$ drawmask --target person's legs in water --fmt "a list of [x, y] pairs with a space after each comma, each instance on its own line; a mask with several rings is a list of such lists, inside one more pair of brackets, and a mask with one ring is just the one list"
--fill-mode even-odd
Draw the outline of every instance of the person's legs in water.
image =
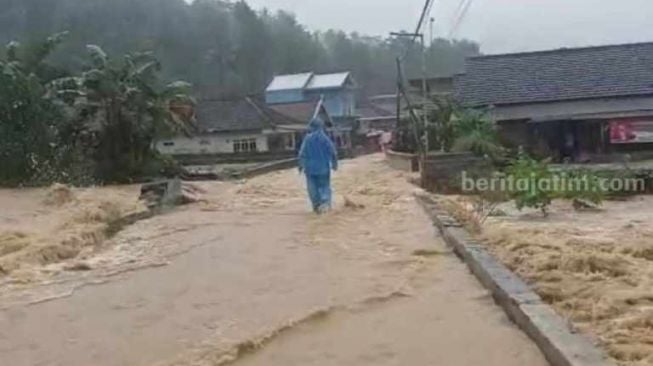
[[319, 211], [321, 203], [321, 198], [319, 186], [319, 181], [318, 176], [311, 175], [307, 174], [306, 177], [308, 194], [312, 205], [313, 211], [317, 213]]
[[329, 209], [333, 208], [332, 207], [332, 195], [331, 178], [330, 174], [326, 176], [325, 181], [323, 196], [325, 204], [327, 204]]
[[326, 212], [332, 208], [332, 192], [330, 182], [330, 174], [316, 176], [316, 181], [318, 186], [319, 198], [319, 211], [322, 213]]

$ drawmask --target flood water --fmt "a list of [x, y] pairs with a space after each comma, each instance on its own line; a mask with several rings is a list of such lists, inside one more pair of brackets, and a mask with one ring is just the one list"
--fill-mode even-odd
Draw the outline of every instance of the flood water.
[[334, 179], [337, 200], [334, 212], [320, 217], [310, 213], [301, 178], [295, 170], [274, 173], [244, 182], [199, 184], [206, 201], [133, 225], [103, 245], [104, 249], [87, 258], [94, 268], [82, 274], [56, 273], [12, 289], [4, 285], [0, 314], [0, 350], [2, 364], [17, 366], [51, 365], [55, 366], [194, 365], [481, 365], [546, 365], [538, 349], [510, 322], [458, 259], [449, 253], [416, 202], [406, 176], [387, 168], [379, 155], [345, 162]]

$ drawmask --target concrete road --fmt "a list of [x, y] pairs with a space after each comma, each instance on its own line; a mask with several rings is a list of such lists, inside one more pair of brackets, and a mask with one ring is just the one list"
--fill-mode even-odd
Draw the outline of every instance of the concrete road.
[[547, 365], [540, 352], [520, 330], [513, 326], [478, 282], [436, 236], [433, 227], [412, 196], [416, 188], [407, 182], [407, 176], [387, 168], [379, 155], [345, 162], [335, 177], [337, 204], [333, 213], [317, 217], [309, 212], [302, 181], [296, 170], [274, 173], [242, 183], [203, 183], [207, 201], [140, 224], [120, 234], [124, 237], [156, 242], [151, 248], [188, 248], [170, 253], [168, 265], [126, 272], [51, 301], [30, 305], [19, 305], [0, 311], [0, 364], [18, 366], [250, 365], [393, 365], [530, 366]]

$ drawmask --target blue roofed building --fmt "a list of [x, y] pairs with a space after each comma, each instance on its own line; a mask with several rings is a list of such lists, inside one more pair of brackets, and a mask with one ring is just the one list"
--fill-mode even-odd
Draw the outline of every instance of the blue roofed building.
[[265, 100], [268, 105], [290, 104], [314, 101], [322, 99], [329, 114], [336, 121], [350, 119], [356, 117], [356, 83], [350, 72], [340, 72], [342, 73], [324, 74], [306, 73], [276, 76], [267, 87], [265, 93]]

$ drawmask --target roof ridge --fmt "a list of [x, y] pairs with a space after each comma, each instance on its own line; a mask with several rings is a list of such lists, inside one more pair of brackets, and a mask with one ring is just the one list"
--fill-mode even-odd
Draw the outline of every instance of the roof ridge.
[[274, 123], [272, 123], [271, 118], [263, 112], [263, 110], [254, 102], [250, 96], [246, 96], [244, 99], [249, 105], [253, 107], [259, 116], [263, 118], [265, 122], [267, 122], [269, 125], [274, 126]]
[[317, 75], [313, 72], [310, 72], [310, 75], [302, 86], [302, 89], [306, 89], [307, 87], [315, 77]]
[[543, 54], [566, 53], [579, 52], [591, 50], [595, 50], [617, 48], [623, 48], [641, 46], [653, 46], [653, 41], [649, 41], [647, 42], [639, 42], [618, 44], [587, 46], [577, 47], [564, 47], [553, 49], [529, 51], [508, 53], [472, 56], [471, 56], [466, 59], [470, 60], [500, 58], [502, 58], [521, 56]]

